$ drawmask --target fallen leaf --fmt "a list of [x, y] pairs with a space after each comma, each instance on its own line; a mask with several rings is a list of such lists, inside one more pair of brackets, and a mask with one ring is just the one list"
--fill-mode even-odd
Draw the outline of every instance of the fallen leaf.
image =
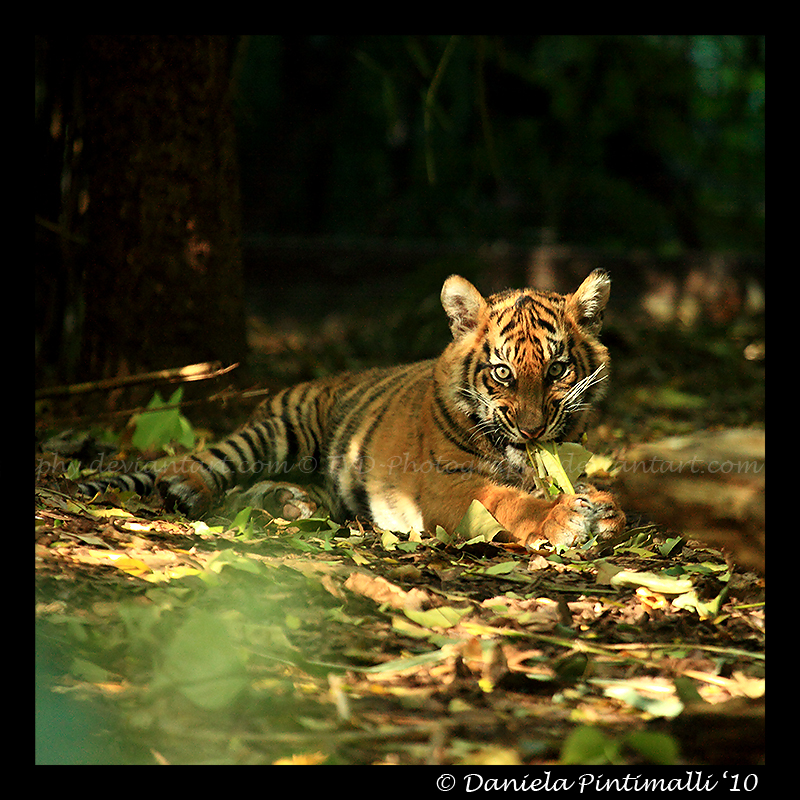
[[470, 543], [476, 541], [491, 542], [498, 532], [506, 530], [478, 500], [473, 500], [455, 530], [455, 534], [460, 542]]
[[459, 623], [463, 617], [470, 613], [471, 609], [458, 609], [447, 606], [442, 606], [424, 611], [420, 611], [407, 608], [403, 609], [407, 617], [417, 624], [427, 628], [449, 628], [453, 627]]
[[419, 609], [429, 598], [426, 592], [418, 589], [405, 590], [384, 578], [359, 572], [353, 572], [344, 583], [345, 588], [359, 595], [370, 598], [379, 605], [385, 604], [398, 609]]
[[654, 592], [669, 595], [680, 595], [692, 590], [693, 585], [691, 579], [680, 578], [648, 572], [638, 572], [627, 570], [622, 570], [611, 576], [609, 584], [616, 587], [623, 586], [641, 586]]

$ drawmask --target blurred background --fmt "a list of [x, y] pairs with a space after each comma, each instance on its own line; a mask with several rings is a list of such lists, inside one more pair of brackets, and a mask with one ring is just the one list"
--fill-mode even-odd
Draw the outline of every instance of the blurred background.
[[765, 43], [763, 35], [649, 36], [183, 36], [35, 35], [36, 374], [38, 387], [120, 376], [203, 361], [240, 362], [239, 380], [293, 380], [338, 369], [433, 356], [448, 338], [437, 294], [446, 275], [460, 271], [487, 293], [513, 284], [569, 291], [596, 265], [613, 272], [611, 321], [637, 319], [653, 326], [731, 325], [763, 310]]

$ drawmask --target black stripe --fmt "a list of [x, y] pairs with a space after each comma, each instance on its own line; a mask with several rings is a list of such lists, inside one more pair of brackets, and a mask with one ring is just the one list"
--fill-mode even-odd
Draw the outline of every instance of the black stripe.
[[480, 459], [485, 457], [482, 453], [468, 445], [464, 439], [465, 430], [454, 421], [443, 401], [437, 387], [434, 392], [433, 420], [437, 427], [445, 438], [462, 452]]
[[500, 336], [504, 338], [508, 338], [510, 333], [517, 328], [518, 324], [517, 320], [512, 318], [500, 331]]
[[[302, 385], [283, 392], [276, 400], [276, 407], [274, 416], [279, 418], [283, 428], [282, 435], [286, 450], [286, 460], [290, 462], [295, 460], [298, 456], [300, 451], [300, 444], [296, 429], [300, 423], [293, 418], [293, 413], [298, 412], [309, 389], [309, 385]], [[276, 439], [280, 436], [280, 432], [276, 431]]]
[[557, 333], [557, 329], [555, 325], [546, 320], [542, 317], [533, 320], [533, 324], [538, 328], [542, 328], [549, 333], [554, 335]]
[[128, 476], [134, 485], [136, 493], [142, 496], [147, 496], [152, 492], [155, 484], [155, 474], [148, 471], [143, 471], [139, 473], [134, 473]]
[[[460, 386], [473, 386], [476, 374], [480, 365], [477, 353], [468, 356], [462, 360], [460, 382]], [[488, 361], [490, 357], [488, 344], [484, 343], [486, 359]]]
[[365, 517], [369, 519], [371, 516], [371, 511], [369, 503], [369, 497], [364, 485], [360, 484], [352, 487], [348, 497], [344, 497], [342, 491], [336, 492], [345, 504], [352, 515]]
[[259, 435], [259, 425], [242, 429], [238, 435], [247, 442], [252, 452], [254, 459], [259, 460], [264, 460], [268, 455], [265, 451], [263, 439]]
[[282, 415], [281, 420], [283, 424], [283, 436], [286, 452], [286, 460], [290, 462], [294, 461], [298, 457], [300, 448], [298, 438], [293, 424]]
[[533, 297], [529, 294], [522, 294], [514, 301], [514, 308], [519, 310], [523, 310], [526, 306], [531, 305], [535, 305], [535, 301]]
[[[212, 466], [206, 463], [195, 455], [191, 455], [188, 460], [192, 461], [201, 466], [203, 471], [209, 476], [219, 491], [226, 489], [228, 485], [228, 481], [224, 476], [219, 474]], [[209, 448], [208, 452], [220, 459], [227, 465], [227, 456], [223, 453], [216, 451], [215, 448]]]
[[249, 465], [250, 460], [246, 452], [237, 439], [244, 438], [241, 434], [237, 434], [225, 440], [224, 443], [232, 448], [236, 453], [239, 458], [239, 463], [236, 465], [235, 472], [242, 472], [246, 470]]
[[277, 461], [275, 443], [275, 437], [268, 434], [270, 426], [267, 421], [255, 423], [241, 432], [241, 436], [246, 437], [257, 460], [266, 462]]

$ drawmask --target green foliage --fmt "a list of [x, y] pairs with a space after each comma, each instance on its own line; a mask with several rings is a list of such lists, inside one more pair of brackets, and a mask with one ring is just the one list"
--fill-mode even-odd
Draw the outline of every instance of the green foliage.
[[231, 526], [234, 530], [238, 530], [239, 534], [245, 539], [251, 538], [254, 532], [254, 525], [251, 519], [252, 507], [249, 506], [242, 509], [235, 517], [232, 522]]
[[581, 726], [572, 731], [563, 744], [561, 755], [561, 764], [588, 765], [627, 764], [624, 754], [626, 748], [635, 751], [648, 764], [669, 765], [678, 763], [679, 754], [677, 745], [674, 739], [666, 734], [644, 731], [635, 731], [620, 737], [612, 738], [596, 727], [588, 726]]
[[581, 476], [592, 454], [581, 445], [576, 443], [566, 443], [562, 444], [534, 442], [526, 446], [528, 458], [544, 488], [553, 496], [561, 493], [568, 494], [575, 494], [574, 484]]
[[138, 416], [132, 440], [133, 446], [142, 451], [153, 450], [163, 450], [174, 442], [188, 449], [194, 447], [195, 435], [189, 422], [180, 412], [180, 403], [182, 398], [183, 388], [179, 387], [165, 403], [159, 392], [155, 392], [145, 412]]
[[214, 711], [228, 706], [249, 684], [242, 658], [230, 637], [224, 623], [214, 615], [205, 611], [192, 610], [165, 649], [163, 661], [156, 672], [153, 683], [153, 691], [158, 692], [177, 690], [195, 705], [201, 708]]

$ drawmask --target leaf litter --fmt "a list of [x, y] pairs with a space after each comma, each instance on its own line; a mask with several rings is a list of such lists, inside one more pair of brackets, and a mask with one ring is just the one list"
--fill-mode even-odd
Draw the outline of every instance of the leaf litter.
[[[456, 531], [427, 536], [395, 534], [356, 523], [344, 527], [325, 519], [264, 521], [248, 510], [226, 525], [212, 526], [171, 517], [133, 497], [114, 495], [111, 508], [80, 503], [43, 487], [37, 495], [37, 648], [47, 654], [52, 694], [82, 704], [101, 701], [104, 721], [121, 747], [112, 760], [137, 763], [381, 763], [388, 764], [727, 763], [726, 758], [763, 759], [763, 739], [758, 738], [764, 692], [764, 580], [732, 570], [720, 552], [644, 525], [608, 546], [591, 542], [576, 550], [527, 552], [517, 545], [493, 542], [501, 527], [475, 502]], [[729, 726], [746, 724], [755, 730], [750, 746], [731, 749]], [[707, 726], [708, 736], [696, 736], [697, 719]]]

